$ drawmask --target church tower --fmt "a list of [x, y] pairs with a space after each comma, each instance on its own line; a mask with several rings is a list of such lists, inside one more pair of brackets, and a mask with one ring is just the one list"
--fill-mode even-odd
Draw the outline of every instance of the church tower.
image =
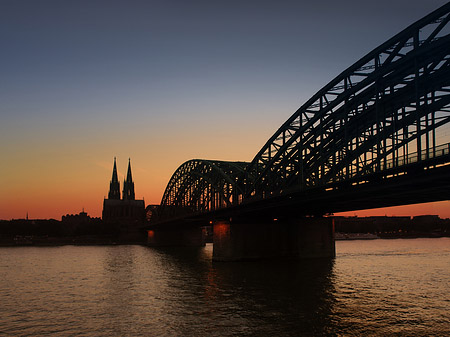
[[123, 195], [122, 193], [123, 200], [135, 200], [134, 182], [132, 180], [131, 166], [130, 159], [129, 160], [128, 166], [127, 177], [125, 181], [124, 179], [123, 191]]
[[118, 180], [117, 170], [116, 165], [116, 158], [114, 158], [114, 163], [113, 170], [112, 179], [110, 183], [110, 191], [109, 189], [108, 199], [119, 199], [120, 201], [120, 184]]
[[116, 157], [114, 159], [113, 175], [110, 184], [110, 189], [108, 197], [104, 199], [103, 204], [102, 218], [104, 222], [111, 225], [112, 235], [115, 235], [115, 240], [126, 242], [140, 241], [142, 232], [141, 228], [146, 220], [145, 200], [136, 200], [135, 197], [134, 183], [132, 178], [131, 165], [131, 161], [129, 160], [126, 179], [124, 179], [123, 192], [121, 197], [116, 164]]

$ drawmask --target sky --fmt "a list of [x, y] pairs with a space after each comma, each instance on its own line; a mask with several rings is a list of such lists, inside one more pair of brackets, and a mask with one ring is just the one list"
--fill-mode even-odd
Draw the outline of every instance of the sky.
[[[91, 216], [101, 216], [103, 200], [108, 191], [115, 156], [122, 185], [130, 157], [137, 199], [145, 199], [146, 204], [159, 204], [166, 185], [174, 171], [185, 161], [195, 158], [240, 161], [251, 161], [270, 136], [308, 99], [346, 68], [376, 47], [415, 21], [447, 2], [442, 0], [245, 1], [185, 1], [165, 1], [1, 0], [0, 5], [0, 159], [0, 219], [23, 218], [59, 218], [63, 215], [79, 213], [83, 208]], [[350, 213], [365, 215], [405, 215], [436, 214], [450, 218], [450, 201], [437, 203]]]

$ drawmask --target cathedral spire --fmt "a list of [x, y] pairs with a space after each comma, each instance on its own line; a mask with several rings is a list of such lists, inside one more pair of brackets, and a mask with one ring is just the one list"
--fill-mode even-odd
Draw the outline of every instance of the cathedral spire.
[[116, 162], [116, 157], [114, 157], [114, 163], [112, 177], [110, 184], [110, 188], [108, 196], [108, 199], [120, 199], [120, 184], [118, 180]]
[[132, 180], [131, 166], [131, 162], [129, 157], [128, 169], [127, 173], [127, 177], [125, 181], [124, 182], [123, 195], [122, 195], [124, 200], [135, 200], [134, 183]]
[[132, 180], [131, 165], [130, 159], [129, 157], [128, 169], [127, 174], [127, 182], [130, 182], [131, 184]]

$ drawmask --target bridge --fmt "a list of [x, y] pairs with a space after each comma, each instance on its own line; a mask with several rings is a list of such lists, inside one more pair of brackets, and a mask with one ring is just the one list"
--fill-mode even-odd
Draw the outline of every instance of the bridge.
[[334, 254], [333, 219], [327, 215], [337, 212], [445, 200], [450, 199], [450, 50], [450, 2], [408, 27], [366, 55], [336, 77], [307, 101], [279, 128], [250, 162], [233, 162], [196, 159], [185, 162], [176, 170], [168, 183], [159, 208], [148, 208], [149, 226], [149, 244], [156, 245], [199, 243], [201, 226], [213, 224], [214, 246], [214, 259], [219, 260], [275, 256], [329, 256]]

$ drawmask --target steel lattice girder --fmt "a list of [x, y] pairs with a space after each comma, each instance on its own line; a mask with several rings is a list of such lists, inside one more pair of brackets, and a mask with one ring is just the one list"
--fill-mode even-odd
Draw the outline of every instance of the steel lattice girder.
[[[415, 80], [409, 81], [406, 85], [383, 93], [375, 104], [377, 92], [371, 88], [367, 89], [368, 94], [357, 95], [353, 100], [337, 109], [330, 117], [328, 122], [313, 130], [308, 136], [302, 139], [303, 148], [308, 147], [311, 151], [303, 157], [305, 176], [321, 175], [320, 183], [326, 183], [332, 180], [339, 179], [339, 171], [351, 165], [353, 161], [380, 144], [379, 139], [385, 139], [396, 135], [397, 142], [388, 147], [381, 148], [377, 157], [360, 163], [361, 167], [358, 173], [371, 172], [373, 165], [393, 154], [395, 150], [416, 138], [409, 135], [404, 135], [404, 139], [400, 139], [396, 133], [402, 131], [404, 127], [416, 123], [418, 113], [421, 118], [432, 112], [438, 111], [449, 103], [450, 95], [433, 95], [433, 102], [427, 102], [427, 95], [434, 94], [444, 86], [450, 77], [450, 69], [448, 60], [441, 66], [445, 68], [422, 75], [418, 79], [418, 86]], [[278, 165], [278, 171], [296, 156], [300, 155], [298, 150], [301, 146], [296, 146], [291, 152], [283, 156]], [[412, 109], [407, 114], [399, 116], [398, 112], [408, 104], [415, 104], [417, 95], [423, 103], [418, 108], [411, 105]], [[385, 121], [390, 118], [388, 125], [381, 127], [375, 135], [371, 134], [372, 127], [376, 126], [377, 117]], [[450, 115], [447, 113], [433, 120], [435, 127], [449, 121]], [[398, 75], [394, 72], [384, 77], [385, 88], [392, 88], [389, 78]], [[323, 129], [327, 136], [321, 140], [320, 146], [313, 146]], [[341, 151], [347, 150], [350, 146], [354, 147], [342, 155], [338, 162], [334, 156]], [[336, 122], [345, 117], [348, 121], [341, 127], [336, 127]], [[419, 136], [429, 130], [424, 129], [414, 133], [414, 136]], [[318, 172], [324, 164], [328, 169], [324, 172]], [[434, 50], [431, 55], [436, 56], [437, 54]], [[271, 174], [276, 170], [272, 169]], [[349, 113], [354, 113], [349, 117]]]
[[162, 199], [159, 213], [161, 217], [172, 216], [188, 212], [202, 212], [209, 211], [221, 206], [225, 207], [237, 202], [239, 195], [242, 196], [244, 192], [243, 184], [244, 171], [248, 163], [244, 162], [234, 162], [201, 160], [195, 159], [183, 163], [175, 172], [171, 178], [167, 186]]
[[[449, 35], [445, 33], [449, 19], [450, 5], [449, 3], [407, 28], [351, 66], [322, 89], [290, 117], [257, 154], [247, 169], [247, 180], [253, 183], [247, 185], [246, 197], [280, 192], [297, 184], [304, 187], [315, 186], [339, 179], [354, 178], [354, 173], [373, 172], [372, 165], [392, 159], [395, 151], [409, 143], [416, 143], [402, 154], [407, 156], [414, 151], [422, 152], [421, 142], [425, 132], [433, 132], [439, 126], [449, 122], [449, 93], [450, 77], [448, 72], [450, 48]], [[372, 154], [370, 159], [365, 158], [363, 150]], [[427, 152], [430, 146], [427, 138]], [[433, 142], [433, 148], [440, 145]], [[398, 140], [393, 145], [392, 139]]]

